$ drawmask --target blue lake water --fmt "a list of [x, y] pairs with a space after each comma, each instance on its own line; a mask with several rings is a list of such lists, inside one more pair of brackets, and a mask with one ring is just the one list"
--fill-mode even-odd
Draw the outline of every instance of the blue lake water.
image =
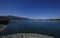
[[60, 36], [60, 22], [56, 22], [46, 21], [34, 20], [20, 20], [16, 21], [10, 21], [7, 28], [2, 32], [0, 32], [0, 35], [8, 34], [19, 33], [36, 33], [48, 35], [58, 37]]

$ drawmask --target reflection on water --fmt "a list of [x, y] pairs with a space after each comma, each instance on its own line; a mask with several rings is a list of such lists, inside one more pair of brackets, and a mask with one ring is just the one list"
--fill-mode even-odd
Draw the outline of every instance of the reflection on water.
[[17, 20], [19, 21], [10, 21], [8, 26], [7, 29], [6, 29], [2, 32], [0, 32], [0, 35], [6, 34], [19, 33], [37, 33], [47, 35], [57, 37], [59, 37], [60, 33], [60, 22], [52, 22], [50, 21], [51, 22], [47, 21], [34, 20], [19, 20], [21, 21]]

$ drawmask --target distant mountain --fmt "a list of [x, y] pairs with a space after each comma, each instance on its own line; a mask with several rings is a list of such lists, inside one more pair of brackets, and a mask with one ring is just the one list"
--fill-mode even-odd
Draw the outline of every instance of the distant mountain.
[[30, 20], [27, 18], [22, 17], [12, 16], [0, 16], [0, 20]]
[[50, 19], [50, 21], [60, 21], [60, 19]]
[[60, 23], [60, 19], [40, 19], [41, 21], [45, 20], [43, 21], [59, 21]]

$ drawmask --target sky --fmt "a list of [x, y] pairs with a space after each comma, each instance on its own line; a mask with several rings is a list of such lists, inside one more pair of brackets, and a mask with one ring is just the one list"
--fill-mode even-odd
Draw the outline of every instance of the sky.
[[47, 19], [56, 18], [60, 18], [60, 0], [0, 0], [0, 16], [3, 15], [1, 16], [5, 15], [3, 16], [8, 15], [12, 15], [16, 16], [29, 18], [38, 19]]

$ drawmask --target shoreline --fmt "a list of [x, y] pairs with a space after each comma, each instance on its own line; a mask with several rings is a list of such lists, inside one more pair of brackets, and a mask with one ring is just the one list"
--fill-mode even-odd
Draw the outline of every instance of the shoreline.
[[0, 25], [0, 32], [5, 30], [7, 27], [7, 25]]

